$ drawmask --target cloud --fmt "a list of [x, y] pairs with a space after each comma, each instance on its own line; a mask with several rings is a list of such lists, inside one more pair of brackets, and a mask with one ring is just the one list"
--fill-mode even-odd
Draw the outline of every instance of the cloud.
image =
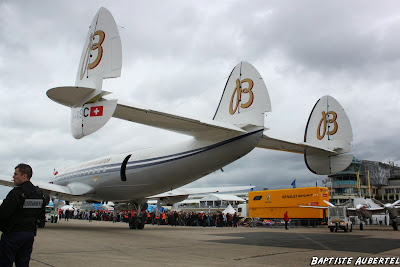
[[[354, 138], [352, 147], [354, 155], [361, 159], [383, 161], [397, 161], [399, 148], [396, 135], [400, 128], [399, 51], [400, 6], [394, 1], [364, 4], [361, 0], [345, 3], [310, 1], [299, 1], [288, 3], [280, 1], [218, 1], [188, 2], [174, 1], [166, 2], [150, 1], [134, 3], [107, 1], [74, 1], [66, 3], [46, 1], [23, 2], [5, 0], [0, 5], [0, 75], [1, 105], [0, 136], [0, 174], [10, 175], [17, 164], [24, 161], [34, 167], [35, 179], [50, 181], [53, 168], [61, 169], [102, 156], [179, 142], [189, 138], [174, 133], [114, 119], [99, 131], [81, 140], [74, 140], [70, 134], [69, 109], [58, 105], [47, 98], [46, 91], [52, 87], [73, 85], [85, 37], [93, 16], [100, 6], [108, 8], [114, 16], [121, 34], [123, 50], [123, 66], [121, 78], [104, 81], [103, 89], [113, 92], [112, 97], [151, 108], [190, 117], [211, 119], [218, 105], [226, 80], [234, 66], [242, 60], [252, 63], [262, 75], [269, 91], [273, 111], [268, 113], [265, 122], [269, 135], [303, 142], [304, 128], [314, 103], [323, 95], [332, 95], [342, 104], [352, 123]], [[262, 188], [288, 188], [295, 177], [298, 186], [313, 186], [318, 179], [320, 185], [325, 176], [317, 176], [308, 171], [301, 155], [256, 149], [243, 158], [195, 182], [193, 186], [237, 185], [252, 184]]]

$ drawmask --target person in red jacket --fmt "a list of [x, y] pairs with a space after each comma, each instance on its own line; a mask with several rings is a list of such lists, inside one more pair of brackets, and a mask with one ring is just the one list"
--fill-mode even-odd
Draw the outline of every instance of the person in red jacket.
[[284, 215], [285, 227], [286, 230], [288, 230], [288, 226], [289, 218], [287, 210]]

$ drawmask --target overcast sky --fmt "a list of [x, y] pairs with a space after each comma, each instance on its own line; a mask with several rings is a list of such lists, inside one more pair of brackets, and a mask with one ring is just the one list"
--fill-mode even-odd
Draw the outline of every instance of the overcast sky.
[[[400, 89], [400, 6], [397, 1], [256, 1], [139, 1], [49, 1], [19, 1], [1, 0], [0, 5], [0, 117], [0, 174], [12, 176], [15, 166], [22, 162], [30, 164], [34, 170], [33, 180], [51, 181], [54, 168], [60, 170], [97, 157], [188, 140], [186, 136], [112, 118], [107, 125], [95, 133], [80, 140], [73, 139], [70, 130], [70, 110], [46, 98], [46, 91], [52, 87], [74, 85], [79, 61], [87, 32], [93, 17], [100, 7], [106, 7], [113, 15], [118, 25], [122, 41], [123, 65], [121, 78], [105, 80], [103, 90], [114, 92], [112, 97], [151, 108], [194, 118], [211, 119], [218, 105], [226, 80], [234, 66], [241, 61], [247, 61], [256, 67], [266, 83], [272, 103], [272, 112], [268, 113], [264, 123], [270, 136], [303, 142], [304, 129], [313, 105], [321, 96], [331, 95], [341, 103], [352, 123], [353, 133], [352, 151], [357, 158], [384, 162], [393, 161], [397, 164], [400, 160]], [[321, 185], [326, 176], [317, 176], [307, 170], [302, 155], [256, 148], [246, 156], [224, 168], [193, 183], [197, 187], [210, 186], [255, 185], [259, 188], [291, 188], [290, 184], [295, 178], [299, 187]], [[1, 187], [0, 196], [4, 198], [9, 188]]]

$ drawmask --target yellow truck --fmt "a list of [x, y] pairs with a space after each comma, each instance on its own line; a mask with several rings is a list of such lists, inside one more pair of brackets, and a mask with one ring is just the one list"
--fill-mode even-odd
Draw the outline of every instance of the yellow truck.
[[329, 190], [325, 187], [307, 187], [305, 188], [282, 189], [276, 190], [252, 191], [249, 192], [248, 208], [249, 208], [249, 217], [264, 219], [279, 219], [283, 220], [284, 214], [287, 210], [290, 219], [297, 219], [301, 221], [316, 221], [319, 223], [325, 223], [327, 219], [326, 209], [315, 208], [303, 208], [298, 206], [328, 206], [323, 200], [329, 201]]

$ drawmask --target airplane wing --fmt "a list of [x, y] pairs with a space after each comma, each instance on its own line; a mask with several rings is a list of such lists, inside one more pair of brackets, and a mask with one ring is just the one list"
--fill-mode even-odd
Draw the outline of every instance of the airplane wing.
[[149, 109], [126, 103], [121, 103], [119, 100], [113, 116], [113, 117], [150, 126], [159, 128], [179, 133], [196, 137], [207, 135], [212, 136], [229, 132], [246, 133], [246, 131], [233, 125], [213, 120], [198, 120]]
[[234, 186], [232, 187], [216, 187], [194, 188], [179, 188], [159, 194], [148, 197], [150, 199], [166, 197], [175, 196], [180, 196], [197, 194], [212, 193], [217, 193], [228, 192], [239, 191], [250, 190], [256, 186]]
[[356, 209], [357, 208], [347, 208], [349, 215], [350, 216], [359, 216], [359, 214]]
[[173, 205], [173, 204], [184, 200], [190, 195], [198, 194], [213, 193], [229, 192], [238, 191], [251, 190], [256, 186], [235, 186], [233, 187], [218, 187], [196, 188], [179, 188], [159, 194], [148, 197], [146, 198], [151, 199], [156, 199], [162, 202], [166, 205]]
[[[369, 211], [373, 215], [382, 215], [384, 212], [384, 208], [382, 207], [376, 208], [366, 207], [365, 210]], [[362, 212], [361, 209], [363, 208], [347, 208], [349, 211], [351, 215], [356, 216]]]
[[[36, 186], [43, 190], [45, 194], [60, 197], [66, 199], [68, 199], [86, 194], [93, 192], [93, 188], [87, 185], [80, 183], [72, 183], [67, 186], [58, 185], [32, 179], [32, 183]], [[0, 177], [0, 185], [11, 187], [15, 187], [12, 178], [2, 175]]]
[[308, 208], [323, 209], [328, 209], [328, 207], [326, 206], [313, 206], [300, 205], [298, 206], [304, 208]]
[[0, 185], [11, 187], [14, 187], [13, 179], [12, 178], [8, 178], [10, 177], [5, 175], [0, 175]]

